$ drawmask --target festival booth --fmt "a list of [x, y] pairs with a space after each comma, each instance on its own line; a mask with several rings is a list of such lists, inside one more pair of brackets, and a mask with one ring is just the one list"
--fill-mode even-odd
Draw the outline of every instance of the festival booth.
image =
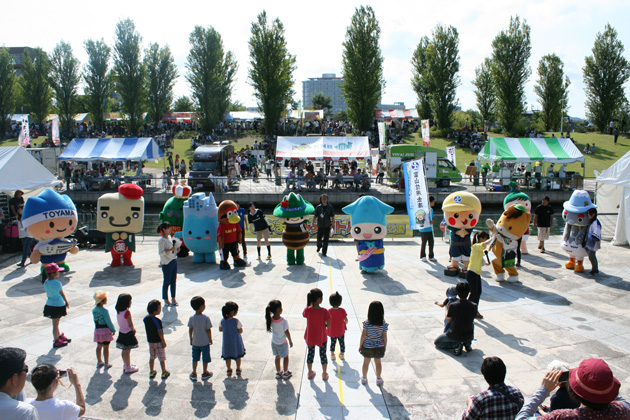
[[610, 167], [601, 173], [594, 171], [596, 176], [596, 203], [598, 207], [598, 217], [602, 223], [602, 236], [606, 238], [612, 238], [613, 245], [628, 245], [630, 236], [630, 152], [628, 152], [617, 161]]
[[0, 191], [7, 192], [11, 192], [17, 190], [32, 191], [48, 187], [52, 187], [61, 183], [55, 176], [34, 157], [22, 147], [16, 146], [14, 147], [0, 147]]
[[[535, 162], [564, 165], [576, 162], [584, 162], [584, 156], [569, 138], [489, 138], [478, 155], [477, 160], [491, 162], [530, 163]], [[524, 180], [524, 173], [514, 173], [505, 167], [499, 173], [493, 172], [491, 177], [497, 178], [504, 187], [512, 180]], [[532, 181], [539, 188], [545, 188], [549, 181], [551, 189], [559, 189], [560, 185], [556, 181], [547, 179], [546, 173], [537, 179], [532, 172]], [[573, 177], [567, 172], [566, 179], [561, 181], [571, 182], [573, 188], [583, 188], [583, 173], [581, 178], [577, 173]]]
[[75, 161], [80, 162], [103, 161], [139, 161], [154, 160], [165, 156], [157, 143], [153, 138], [111, 138], [95, 139], [83, 138], [81, 139], [73, 139], [60, 156], [59, 160]]

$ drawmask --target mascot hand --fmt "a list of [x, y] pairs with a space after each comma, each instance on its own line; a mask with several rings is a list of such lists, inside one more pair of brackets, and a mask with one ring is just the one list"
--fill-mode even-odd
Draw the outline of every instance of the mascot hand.
[[40, 262], [40, 260], [41, 254], [39, 250], [34, 250], [31, 252], [30, 259], [33, 264], [36, 264]]
[[494, 229], [495, 224], [493, 220], [491, 219], [487, 219], [486, 222], [487, 227], [490, 229]]
[[224, 245], [224, 239], [223, 235], [217, 237], [217, 241], [218, 247], [219, 249], [223, 249]]
[[179, 232], [175, 232], [173, 236], [179, 239], [183, 239], [183, 231], [177, 231]]
[[68, 251], [72, 254], [77, 254], [79, 252], [79, 248], [76, 246], [71, 249]]

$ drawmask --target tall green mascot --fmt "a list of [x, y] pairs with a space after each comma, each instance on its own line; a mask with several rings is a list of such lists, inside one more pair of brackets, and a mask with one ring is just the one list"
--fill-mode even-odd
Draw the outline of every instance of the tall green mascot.
[[[162, 211], [159, 215], [160, 222], [169, 222], [173, 227], [172, 232], [173, 236], [177, 232], [181, 231], [184, 223], [183, 207], [185, 202], [189, 197], [193, 190], [186, 184], [186, 180], [181, 179], [178, 185], [174, 185], [172, 189], [173, 195], [165, 204]], [[178, 253], [178, 257], [185, 257], [189, 255], [189, 250], [185, 244], [185, 238], [180, 238], [184, 241]]]
[[278, 204], [274, 210], [273, 215], [279, 218], [281, 222], [285, 225], [282, 235], [283, 244], [287, 247], [287, 263], [290, 265], [304, 265], [304, 249], [309, 241], [310, 235], [307, 226], [307, 218], [314, 212], [314, 208], [312, 204], [304, 200], [301, 195], [292, 192], [287, 196], [285, 196], [281, 203]]

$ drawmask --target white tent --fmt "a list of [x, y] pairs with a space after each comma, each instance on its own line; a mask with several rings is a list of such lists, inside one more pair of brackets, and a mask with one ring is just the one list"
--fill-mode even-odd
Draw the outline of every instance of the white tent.
[[366, 159], [370, 157], [370, 145], [367, 137], [322, 136], [320, 137], [313, 136], [303, 137], [285, 137], [279, 136], [277, 140], [276, 151], [276, 159], [313, 159], [317, 160], [328, 159], [336, 160], [343, 159]]
[[[601, 213], [603, 234], [605, 237], [608, 229], [608, 237], [614, 228], [613, 244], [618, 245], [625, 245], [629, 243], [630, 233], [630, 151], [623, 156], [609, 168], [605, 170], [600, 174], [595, 171], [597, 184], [596, 193], [596, 203], [598, 206], [598, 213]], [[606, 217], [613, 214], [613, 217]]]
[[0, 147], [0, 191], [7, 192], [18, 190], [33, 190], [52, 186], [62, 183], [55, 176], [22, 147], [17, 146], [15, 147]]

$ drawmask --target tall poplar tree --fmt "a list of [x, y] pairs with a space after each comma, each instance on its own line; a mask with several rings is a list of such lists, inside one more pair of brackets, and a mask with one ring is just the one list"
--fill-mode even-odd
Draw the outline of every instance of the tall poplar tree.
[[286, 42], [284, 26], [278, 18], [270, 22], [264, 10], [251, 25], [251, 36], [249, 41], [250, 65], [248, 75], [250, 84], [254, 89], [254, 94], [257, 99], [258, 105], [264, 114], [264, 128], [267, 135], [272, 135], [284, 111], [295, 93], [293, 89], [294, 82], [293, 73], [296, 68], [296, 57], [289, 53]]
[[516, 127], [526, 109], [525, 85], [531, 74], [531, 69], [528, 64], [531, 53], [530, 27], [524, 19], [521, 23], [520, 16], [511, 17], [509, 28], [499, 33], [492, 42], [493, 51], [492, 56], [492, 71], [493, 81], [496, 97], [496, 112], [500, 123], [506, 133], [513, 134]]
[[541, 117], [546, 131], [554, 131], [561, 126], [561, 122], [562, 116], [568, 107], [568, 87], [570, 84], [569, 78], [564, 73], [564, 65], [561, 59], [555, 54], [550, 54], [542, 57], [538, 67], [538, 79], [534, 90], [539, 99], [539, 102], [542, 108]]
[[95, 126], [102, 130], [103, 126], [103, 115], [112, 85], [112, 76], [109, 67], [109, 63], [111, 52], [110, 48], [103, 39], [95, 41], [93, 40], [88, 40], [83, 43], [88, 56], [88, 60], [83, 69], [83, 78], [86, 85], [84, 91], [87, 98], [87, 106], [93, 122]]
[[362, 131], [368, 130], [374, 120], [375, 109], [380, 100], [385, 87], [385, 81], [383, 75], [383, 56], [379, 44], [381, 30], [373, 9], [369, 6], [361, 6], [356, 9], [346, 33], [345, 41], [343, 43], [342, 73], [344, 81], [342, 90], [348, 109], [348, 117], [355, 127]]
[[71, 44], [62, 40], [55, 47], [50, 57], [51, 69], [49, 80], [52, 88], [54, 92], [55, 106], [57, 110], [62, 131], [67, 134], [73, 130], [75, 121], [74, 117], [76, 110], [77, 103], [78, 87], [81, 78], [79, 61], [73, 54]]
[[16, 78], [13, 61], [7, 48], [0, 48], [0, 138], [3, 138], [9, 127], [12, 112], [13, 112], [15, 102]]
[[26, 109], [31, 115], [31, 123], [35, 123], [40, 124], [48, 115], [51, 107], [52, 91], [49, 82], [49, 78], [51, 66], [47, 54], [40, 48], [31, 49], [33, 57], [29, 54], [29, 50], [25, 50], [22, 56], [22, 62], [23, 66], [20, 81], [23, 99]]
[[141, 42], [142, 38], [137, 31], [134, 23], [130, 18], [117, 22], [115, 34], [113, 71], [116, 89], [122, 98], [122, 111], [128, 116], [127, 127], [131, 134], [137, 135], [143, 123], [143, 114], [146, 108], [146, 71], [141, 58]]
[[479, 67], [475, 69], [476, 76], [472, 83], [476, 88], [474, 92], [475, 94], [477, 107], [483, 121], [491, 122], [494, 114], [495, 98], [495, 94], [493, 86], [492, 73], [492, 64], [490, 58], [485, 58], [484, 62]]
[[162, 48], [156, 43], [152, 43], [146, 52], [144, 60], [144, 65], [147, 70], [147, 82], [149, 117], [152, 122], [159, 123], [162, 119], [164, 113], [169, 111], [174, 99], [173, 87], [178, 76], [177, 68], [174, 62], [173, 56], [168, 46]]

